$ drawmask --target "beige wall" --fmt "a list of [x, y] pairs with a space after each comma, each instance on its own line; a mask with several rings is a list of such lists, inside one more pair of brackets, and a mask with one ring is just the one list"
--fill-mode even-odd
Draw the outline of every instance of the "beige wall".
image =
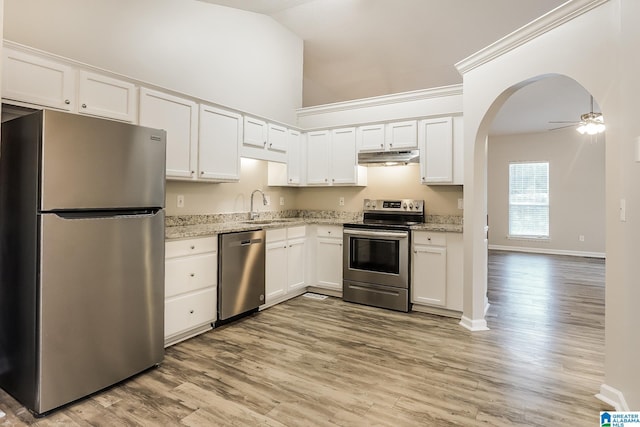
[[[462, 186], [427, 186], [420, 183], [419, 165], [385, 167], [369, 167], [367, 172], [368, 176], [368, 182], [366, 187], [340, 187], [308, 188], [300, 189], [297, 198], [297, 206], [301, 209], [325, 209], [351, 211], [361, 211], [364, 198], [374, 199], [395, 198], [424, 199], [426, 204], [426, 213], [430, 215], [462, 215], [462, 210], [457, 210], [457, 200], [462, 197]], [[339, 197], [345, 197], [345, 206], [339, 206]]]
[[288, 124], [295, 124], [295, 111], [302, 103], [303, 43], [301, 39], [268, 16], [192, 0], [6, 0], [4, 8], [4, 38], [139, 80], [222, 105]]
[[[167, 215], [182, 215], [249, 212], [250, 206], [250, 196], [254, 189], [261, 189], [271, 200], [270, 206], [263, 206], [259, 193], [254, 196], [254, 205], [258, 211], [273, 211], [291, 209], [296, 209], [296, 189], [281, 187], [267, 187], [267, 162], [251, 159], [241, 158], [241, 168], [240, 181], [236, 183], [201, 183], [174, 181], [168, 181], [166, 188], [166, 209]], [[177, 198], [179, 194], [184, 196], [185, 204], [184, 208], [177, 208]], [[279, 205], [280, 197], [284, 197], [284, 206]]]
[[[552, 132], [530, 134], [490, 137], [488, 147], [488, 187], [489, 245], [502, 247], [529, 248], [543, 252], [568, 253], [587, 255], [603, 255], [605, 251], [605, 143], [603, 134], [596, 139], [578, 134], [573, 127]], [[549, 241], [508, 239], [508, 168], [511, 161], [549, 161], [550, 209], [550, 237]], [[579, 240], [580, 235], [584, 236], [584, 241]]]
[[[184, 215], [218, 213], [248, 212], [250, 205], [249, 196], [255, 188], [261, 189], [272, 199], [269, 207], [262, 206], [258, 195], [255, 196], [255, 204], [260, 211], [271, 211], [297, 209], [351, 211], [362, 211], [363, 199], [400, 198], [424, 199], [426, 203], [426, 213], [436, 215], [462, 215], [462, 211], [457, 208], [458, 198], [462, 198], [462, 186], [424, 186], [419, 181], [419, 165], [389, 167], [373, 167], [368, 169], [368, 187], [325, 187], [321, 188], [307, 187], [298, 188], [272, 187], [267, 186], [267, 162], [242, 158], [240, 182], [215, 184], [172, 181], [168, 181], [166, 193], [167, 215]], [[185, 197], [185, 208], [177, 208], [176, 203], [179, 193]], [[345, 206], [339, 206], [339, 197], [345, 197]], [[279, 205], [280, 197], [284, 197], [285, 205]]]

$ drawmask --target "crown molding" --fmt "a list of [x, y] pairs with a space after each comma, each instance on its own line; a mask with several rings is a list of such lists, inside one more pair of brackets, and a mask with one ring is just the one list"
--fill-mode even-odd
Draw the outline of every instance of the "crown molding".
[[462, 75], [490, 61], [511, 51], [520, 46], [601, 5], [611, 0], [570, 0], [551, 11], [499, 40], [455, 64], [458, 72]]
[[297, 109], [296, 112], [298, 117], [303, 117], [311, 115], [344, 111], [368, 107], [372, 107], [397, 103], [423, 100], [458, 95], [462, 95], [462, 84], [453, 85], [414, 91], [393, 94], [348, 101], [301, 108]]

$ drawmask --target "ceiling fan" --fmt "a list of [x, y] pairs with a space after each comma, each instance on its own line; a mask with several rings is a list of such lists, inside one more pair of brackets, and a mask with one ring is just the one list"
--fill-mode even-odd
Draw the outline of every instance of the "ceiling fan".
[[559, 124], [567, 123], [567, 125], [550, 129], [550, 131], [557, 130], [578, 125], [577, 126], [576, 130], [581, 134], [595, 135], [604, 132], [605, 126], [602, 113], [594, 112], [593, 104], [594, 104], [593, 96], [590, 96], [590, 112], [582, 114], [579, 121], [551, 121], [548, 123]]

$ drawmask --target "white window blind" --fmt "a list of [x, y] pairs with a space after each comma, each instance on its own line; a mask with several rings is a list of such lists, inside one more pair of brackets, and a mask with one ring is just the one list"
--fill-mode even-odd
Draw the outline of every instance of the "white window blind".
[[509, 236], [542, 238], [549, 237], [549, 162], [515, 162], [509, 164]]

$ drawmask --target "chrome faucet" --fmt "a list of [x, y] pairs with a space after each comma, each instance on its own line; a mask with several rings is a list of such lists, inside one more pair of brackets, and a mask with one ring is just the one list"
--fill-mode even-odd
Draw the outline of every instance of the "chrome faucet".
[[254, 211], [253, 197], [256, 192], [259, 192], [262, 196], [263, 201], [263, 205], [267, 206], [267, 200], [265, 195], [262, 190], [258, 189], [256, 189], [251, 193], [250, 212], [250, 219], [253, 220], [258, 216], [258, 213]]

